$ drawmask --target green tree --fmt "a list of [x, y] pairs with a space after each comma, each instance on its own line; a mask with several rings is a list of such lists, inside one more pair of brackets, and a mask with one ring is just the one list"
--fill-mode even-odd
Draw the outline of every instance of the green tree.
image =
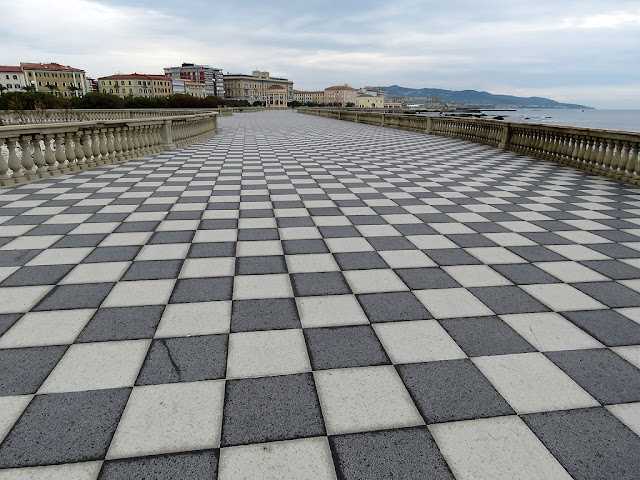
[[0, 84], [0, 96], [3, 95], [4, 91], [8, 90], [8, 88], [3, 85]]
[[26, 92], [35, 92], [36, 90], [36, 89], [35, 85], [28, 85], [21, 88], [21, 89]]

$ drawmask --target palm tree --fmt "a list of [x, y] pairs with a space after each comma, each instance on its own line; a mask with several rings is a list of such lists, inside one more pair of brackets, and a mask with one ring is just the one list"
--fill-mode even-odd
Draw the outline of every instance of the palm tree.
[[36, 89], [35, 85], [27, 85], [21, 88], [21, 89], [25, 91], [26, 92], [35, 91]]
[[74, 97], [76, 96], [76, 92], [83, 90], [79, 87], [74, 86], [76, 85], [70, 85], [67, 89], [71, 92], [71, 96]]
[[46, 83], [45, 88], [46, 88], [50, 91], [48, 92], [53, 95], [54, 91], [58, 90], [59, 92], [59, 88], [57, 85], [49, 84], [51, 83]]
[[8, 88], [3, 85], [0, 84], [0, 96], [2, 95], [4, 91], [8, 90]]

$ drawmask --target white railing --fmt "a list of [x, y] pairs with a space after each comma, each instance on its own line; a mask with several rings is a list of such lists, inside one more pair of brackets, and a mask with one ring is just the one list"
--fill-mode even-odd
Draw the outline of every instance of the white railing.
[[114, 163], [181, 147], [210, 138], [218, 132], [217, 112], [210, 113], [141, 119], [73, 122], [52, 124], [33, 124], [0, 127], [0, 186], [6, 186], [86, 169], [97, 166]]
[[439, 117], [370, 113], [313, 108], [299, 108], [298, 112], [313, 115], [343, 120], [458, 138], [502, 148], [619, 180], [636, 185], [640, 185], [640, 133], [561, 126], [555, 126], [470, 118], [450, 117]]
[[28, 110], [0, 110], [0, 125], [57, 123], [66, 122], [76, 122], [96, 120], [113, 120], [143, 118], [155, 118], [216, 112], [221, 116], [231, 116], [234, 108], [218, 108], [170, 109], [50, 109]]

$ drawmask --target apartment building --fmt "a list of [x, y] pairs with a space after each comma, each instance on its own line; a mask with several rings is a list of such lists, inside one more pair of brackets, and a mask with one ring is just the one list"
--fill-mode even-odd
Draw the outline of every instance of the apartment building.
[[328, 87], [324, 91], [324, 102], [328, 105], [336, 105], [345, 106], [350, 103], [356, 104], [358, 96], [358, 90], [349, 86], [348, 84]]
[[198, 83], [205, 84], [205, 96], [217, 96], [221, 98], [225, 97], [224, 79], [222, 69], [214, 68], [207, 65], [198, 65], [191, 63], [183, 63], [178, 67], [168, 67], [164, 68], [165, 75], [173, 79], [180, 79]]
[[319, 104], [324, 103], [324, 91], [301, 91], [293, 90], [293, 99], [301, 103], [312, 103]]
[[24, 73], [20, 66], [0, 66], [0, 85], [3, 87], [3, 91], [13, 92], [18, 91], [22, 91], [22, 89], [26, 84]]
[[283, 87], [286, 93], [287, 102], [293, 100], [293, 81], [284, 78], [276, 77], [271, 77], [268, 71], [259, 71], [255, 70], [251, 75], [241, 74], [224, 74], [224, 85], [226, 98], [236, 100], [245, 100], [249, 102], [261, 101], [262, 102], [266, 101], [266, 92], [271, 86], [276, 85]]
[[375, 96], [367, 95], [361, 95], [357, 97], [355, 104], [357, 108], [377, 109], [381, 109], [385, 108], [385, 102], [384, 97]]
[[[66, 97], [81, 96], [88, 92], [86, 75], [84, 70], [68, 66], [61, 65], [57, 63], [31, 63], [21, 62], [20, 67], [24, 74], [26, 84], [34, 86], [36, 91], [47, 92], [52, 91], [53, 95]], [[55, 87], [53, 90], [46, 85]]]
[[169, 77], [158, 75], [148, 75], [135, 73], [127, 75], [114, 75], [98, 78], [99, 92], [113, 94], [123, 98], [128, 96], [145, 97], [165, 97], [173, 94], [173, 88], [172, 81]]

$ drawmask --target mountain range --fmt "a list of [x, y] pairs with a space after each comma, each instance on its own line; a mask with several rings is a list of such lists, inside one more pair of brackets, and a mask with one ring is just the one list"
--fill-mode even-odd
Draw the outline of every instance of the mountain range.
[[466, 106], [499, 107], [517, 107], [530, 108], [534, 107], [576, 109], [589, 109], [593, 107], [575, 104], [561, 103], [551, 99], [540, 97], [521, 97], [509, 95], [497, 95], [482, 91], [472, 90], [466, 90], [458, 91], [433, 88], [426, 88], [416, 89], [403, 87], [396, 85], [384, 87], [378, 87], [386, 90], [388, 95], [406, 97], [440, 97], [445, 102], [454, 102]]

